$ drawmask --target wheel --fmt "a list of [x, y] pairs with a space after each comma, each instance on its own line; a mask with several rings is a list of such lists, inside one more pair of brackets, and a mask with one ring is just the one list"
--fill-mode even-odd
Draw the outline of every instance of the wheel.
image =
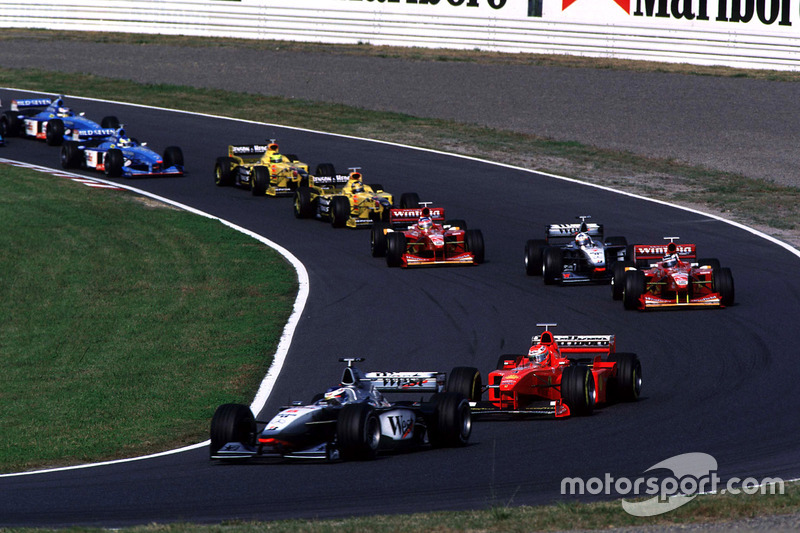
[[428, 435], [430, 444], [435, 447], [448, 447], [465, 446], [468, 442], [471, 432], [472, 422], [471, 413], [468, 400], [461, 394], [449, 392], [435, 394], [431, 399], [431, 403], [435, 404], [432, 420], [428, 421]]
[[17, 137], [20, 133], [23, 122], [18, 117], [18, 113], [10, 111], [5, 111], [0, 118], [0, 134], [4, 137]]
[[119, 119], [115, 116], [107, 116], [102, 119], [101, 123], [101, 127], [105, 129], [119, 129], [120, 125]]
[[210, 436], [211, 441], [210, 448], [210, 455], [214, 455], [226, 444], [230, 442], [239, 442], [246, 445], [255, 445], [256, 423], [253, 415], [249, 407], [238, 404], [222, 404], [216, 410], [211, 421]]
[[334, 165], [329, 163], [322, 163], [317, 165], [314, 176], [322, 176], [334, 178], [336, 175], [336, 173]]
[[528, 276], [543, 275], [543, 258], [544, 252], [547, 248], [547, 242], [544, 240], [531, 239], [526, 242], [525, 249], [525, 271]]
[[733, 305], [735, 300], [735, 291], [734, 282], [730, 268], [725, 267], [714, 271], [713, 274], [713, 291], [720, 293], [721, 303], [725, 307]]
[[697, 262], [698, 266], [709, 266], [715, 271], [720, 269], [721, 267], [720, 263], [718, 259], [708, 258], [698, 259]]
[[402, 193], [400, 201], [400, 208], [420, 208], [420, 203], [419, 194], [412, 192], [408, 193]]
[[612, 270], [611, 287], [613, 300], [621, 300], [623, 296], [624, 282], [626, 271], [626, 269], [631, 268], [634, 266], [632, 261], [618, 261], [613, 263]]
[[298, 162], [299, 160], [298, 156], [295, 154], [283, 154], [288, 160], [290, 162]]
[[163, 156], [163, 164], [165, 169], [173, 167], [178, 167], [181, 171], [183, 170], [184, 162], [183, 154], [181, 148], [174, 146], [170, 146], [165, 149]]
[[251, 191], [254, 196], [264, 196], [270, 184], [270, 173], [268, 168], [264, 166], [256, 166], [252, 168]]
[[64, 140], [65, 127], [63, 121], [60, 119], [53, 119], [47, 122], [46, 131], [46, 143], [51, 146], [58, 146], [62, 144]]
[[553, 284], [561, 278], [563, 267], [563, 261], [561, 251], [561, 249], [552, 247], [547, 247], [543, 253], [542, 271], [543, 279], [545, 284]]
[[308, 187], [299, 187], [295, 192], [293, 205], [295, 217], [299, 219], [309, 218], [314, 216], [314, 207], [312, 197], [312, 189]]
[[371, 249], [371, 253], [373, 257], [383, 257], [386, 255], [387, 247], [387, 230], [392, 226], [387, 222], [379, 221], [374, 223], [371, 229], [371, 235], [370, 239]]
[[626, 237], [622, 236], [610, 236], [605, 239], [605, 244], [613, 246], [623, 246], [627, 248], [628, 244]]
[[372, 192], [381, 192], [385, 190], [382, 184], [371, 184], [367, 185], [374, 191]]
[[351, 211], [350, 206], [350, 202], [346, 196], [333, 196], [330, 207], [330, 217], [331, 225], [335, 228], [345, 227], [346, 224], [350, 217]]
[[484, 239], [481, 230], [477, 229], [470, 229], [465, 231], [465, 247], [467, 251], [473, 254], [475, 263], [480, 264], [484, 262]]
[[639, 308], [640, 299], [645, 290], [646, 281], [644, 273], [638, 270], [628, 270], [624, 277], [623, 290], [622, 298], [625, 309], [634, 310]]
[[506, 354], [499, 356], [496, 368], [502, 370], [506, 369], [511, 368], [515, 365], [518, 357], [517, 355], [509, 354]]
[[615, 353], [608, 356], [608, 361], [616, 362], [617, 372], [616, 377], [614, 382], [615, 398], [621, 401], [637, 401], [640, 394], [642, 381], [641, 364], [636, 354], [630, 353]]
[[469, 401], [480, 401], [482, 394], [482, 379], [480, 373], [477, 368], [469, 367], [454, 367], [447, 378], [446, 391], [457, 393], [464, 397]]
[[595, 385], [591, 370], [585, 366], [571, 366], [564, 368], [561, 380], [561, 392], [562, 398], [569, 408], [572, 414], [579, 415], [591, 415], [595, 404]]
[[232, 158], [226, 157], [219, 157], [216, 161], [214, 169], [215, 184], [218, 186], [226, 186], [233, 185], [235, 180], [234, 173], [236, 162]]
[[115, 148], [113, 149], [109, 149], [106, 153], [104, 159], [105, 174], [109, 177], [118, 177], [122, 175], [124, 163], [124, 157], [121, 150]]
[[376, 455], [379, 447], [381, 433], [380, 422], [373, 407], [366, 403], [356, 403], [346, 405], [342, 408], [337, 421], [337, 439], [340, 456], [343, 460], [364, 460], [373, 459]]
[[78, 143], [74, 141], [68, 141], [63, 144], [61, 150], [61, 165], [63, 169], [78, 168], [81, 166], [81, 160], [82, 152], [78, 147]]
[[398, 232], [392, 232], [387, 235], [387, 249], [386, 253], [387, 265], [390, 267], [398, 267], [402, 265], [402, 260], [405, 253], [407, 244], [405, 234]]
[[450, 229], [455, 229], [466, 230], [467, 228], [467, 224], [465, 220], [459, 219], [454, 219], [452, 220], [448, 220], [444, 222], [444, 226]]

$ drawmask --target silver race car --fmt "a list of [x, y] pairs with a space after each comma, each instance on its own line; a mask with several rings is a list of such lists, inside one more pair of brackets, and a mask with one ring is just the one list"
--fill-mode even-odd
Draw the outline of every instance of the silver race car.
[[528, 240], [525, 247], [525, 268], [528, 276], [542, 275], [546, 284], [592, 282], [610, 282], [614, 263], [627, 260], [627, 239], [621, 236], [604, 237], [603, 225], [585, 222], [590, 216], [579, 216], [580, 224], [551, 224], [546, 227], [546, 238], [542, 240]]
[[[468, 399], [457, 393], [445, 392], [446, 374], [439, 372], [373, 372], [364, 374], [352, 364], [364, 360], [359, 358], [339, 359], [346, 364], [341, 380], [337, 385], [318, 395], [307, 405], [296, 404], [282, 408], [270, 421], [257, 421], [248, 406], [237, 404], [225, 404], [218, 407], [212, 419], [210, 433], [210, 458], [220, 460], [240, 460], [261, 457], [309, 458], [328, 460], [357, 460], [372, 459], [381, 450], [420, 448], [426, 446], [441, 447], [466, 445], [471, 432], [472, 420]], [[403, 401], [391, 402], [385, 398], [384, 393], [434, 393], [427, 401]]]

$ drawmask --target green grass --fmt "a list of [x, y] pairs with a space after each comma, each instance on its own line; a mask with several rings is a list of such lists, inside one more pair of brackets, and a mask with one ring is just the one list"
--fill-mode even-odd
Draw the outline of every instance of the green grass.
[[0, 472], [129, 456], [206, 440], [208, 422], [218, 404], [233, 401], [249, 403], [270, 363], [279, 337], [293, 305], [296, 292], [296, 273], [279, 255], [258, 242], [212, 220], [165, 207], [147, 207], [136, 196], [122, 192], [100, 191], [66, 180], [0, 164], [0, 302], [0, 359], [3, 369], [0, 404], [3, 437], [0, 441]]

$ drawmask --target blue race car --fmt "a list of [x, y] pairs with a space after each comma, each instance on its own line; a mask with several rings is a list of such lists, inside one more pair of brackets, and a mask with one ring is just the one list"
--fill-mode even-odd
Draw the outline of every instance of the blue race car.
[[103, 171], [107, 177], [171, 176], [182, 176], [184, 172], [184, 161], [182, 151], [178, 146], [170, 146], [165, 149], [163, 157], [142, 143], [128, 137], [122, 127], [115, 130], [101, 130], [100, 136], [93, 131], [85, 132], [79, 129], [74, 132], [74, 140], [65, 141], [61, 149], [61, 168], [85, 168]]
[[55, 146], [61, 145], [65, 140], [72, 139], [76, 129], [90, 136], [102, 129], [114, 129], [119, 127], [119, 120], [114, 116], [103, 117], [101, 125], [84, 117], [82, 113], [77, 114], [65, 106], [63, 96], [59, 96], [54, 99], [44, 98], [38, 99], [12, 100], [11, 108], [0, 116], [0, 135], [7, 137], [20, 136], [45, 140], [48, 145]]

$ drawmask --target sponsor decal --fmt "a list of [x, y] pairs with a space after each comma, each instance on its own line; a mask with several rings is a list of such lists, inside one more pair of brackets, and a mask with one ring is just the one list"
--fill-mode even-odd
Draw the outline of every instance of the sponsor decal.
[[[630, 0], [613, 0], [616, 4], [620, 6], [626, 13], [630, 14]], [[562, 0], [563, 2], [562, 7], [562, 11], [566, 9], [578, 0]], [[593, 0], [591, 1], [597, 1]]]
[[[791, 0], [611, 0], [628, 14], [635, 17], [697, 21], [744, 23], [759, 23], [765, 25], [791, 26]], [[576, 4], [580, 4], [574, 10], [584, 6], [596, 6], [596, 0], [562, 0], [562, 12]], [[529, 16], [541, 16], [541, 6], [533, 12], [529, 9]]]
[[239, 146], [230, 146], [230, 153], [237, 155], [261, 154], [267, 151], [267, 146], [263, 145], [243, 145]]
[[506, 4], [508, 0], [350, 0], [352, 1], [365, 2], [377, 4], [401, 4], [424, 5], [442, 5], [456, 7], [479, 7], [483, 5], [487, 5], [494, 9], [502, 9]]

